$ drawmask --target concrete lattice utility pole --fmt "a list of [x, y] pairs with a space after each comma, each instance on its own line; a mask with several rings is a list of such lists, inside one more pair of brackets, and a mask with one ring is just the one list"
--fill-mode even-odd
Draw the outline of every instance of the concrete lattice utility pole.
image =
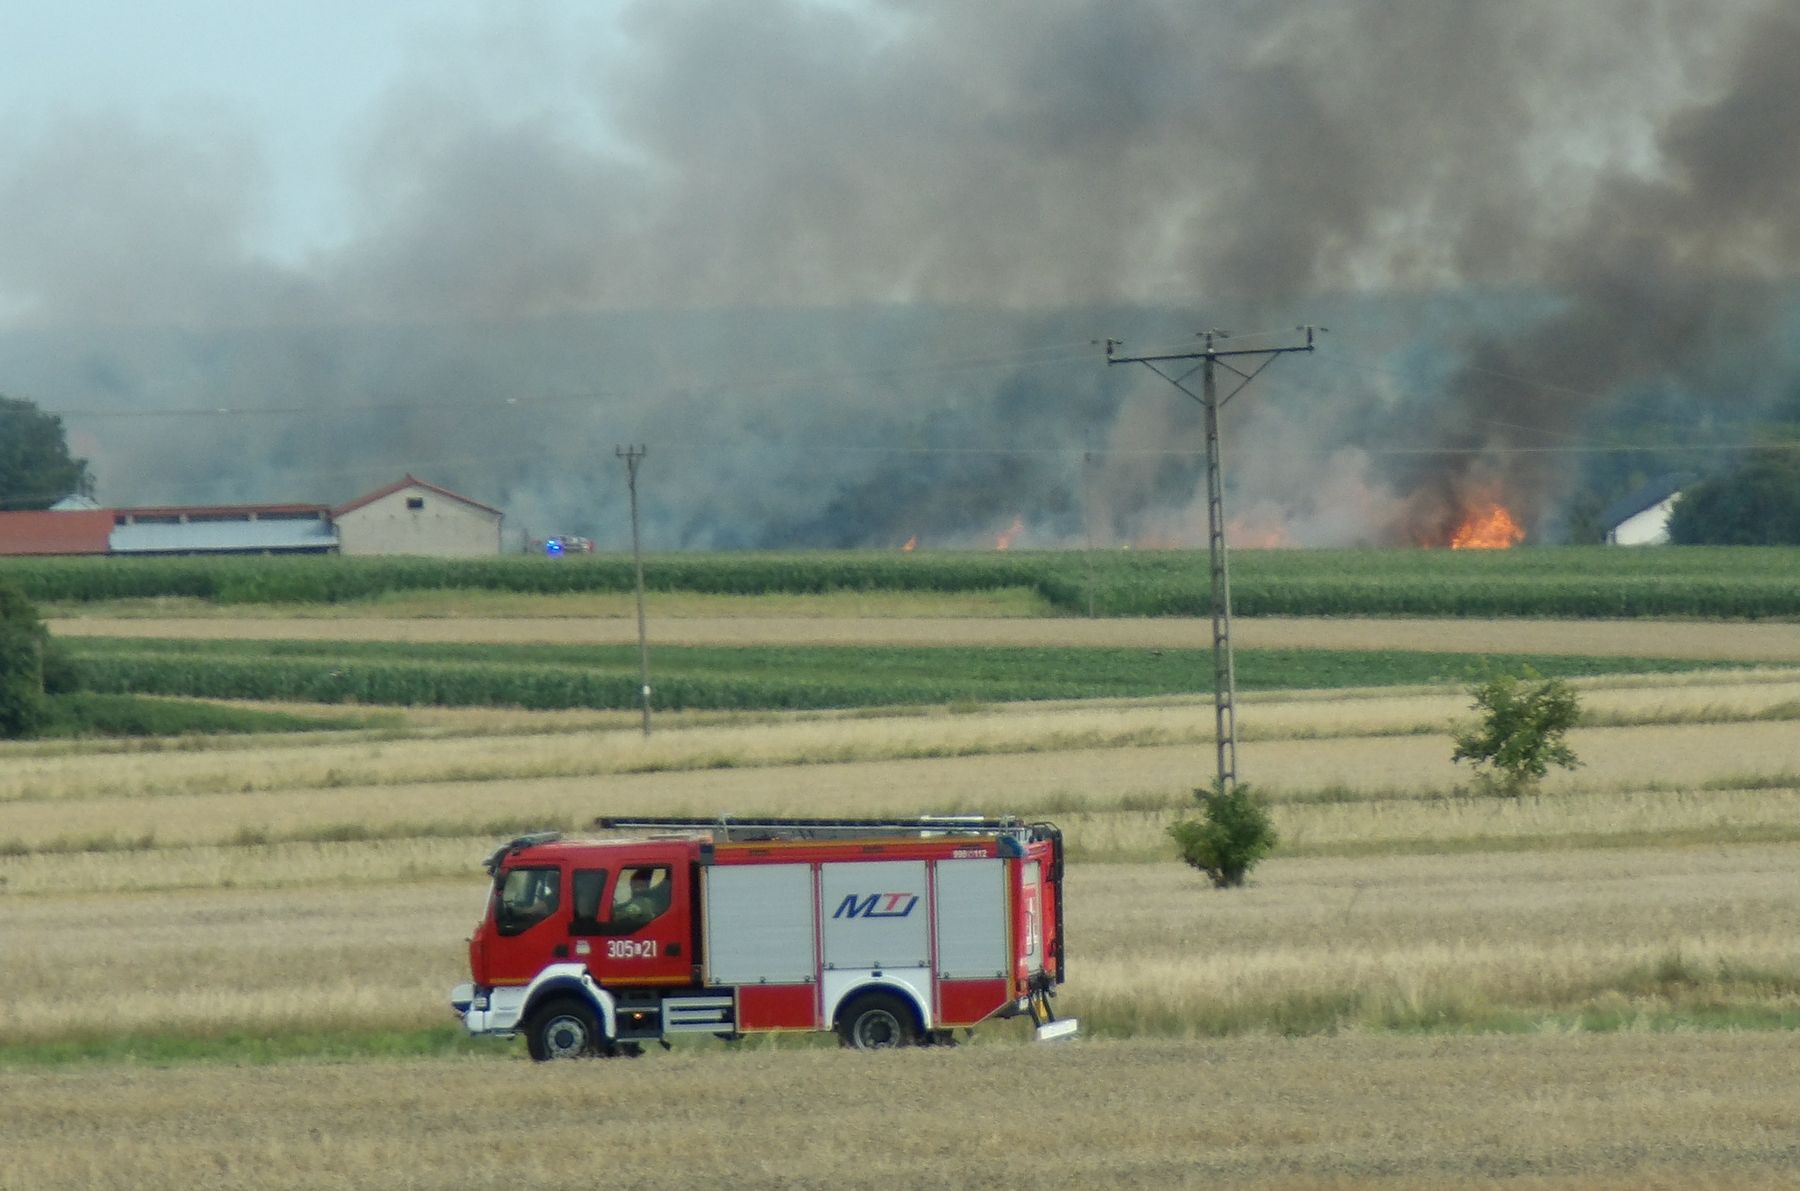
[[637, 489], [637, 474], [639, 462], [645, 457], [646, 449], [642, 446], [616, 447], [615, 454], [626, 461], [627, 468], [635, 577], [637, 622], [640, 653], [640, 688], [642, 711], [642, 731], [647, 738], [651, 732], [651, 705], [652, 689], [650, 683], [644, 591], [644, 577], [640, 541]]
[[[1137, 356], [1119, 355], [1120, 339], [1105, 339], [1106, 364], [1143, 364], [1203, 407], [1205, 418], [1215, 702], [1218, 789], [1228, 793], [1237, 783], [1235, 708], [1235, 671], [1231, 639], [1231, 609], [1222, 497], [1223, 483], [1218, 411], [1280, 354], [1314, 350], [1315, 333], [1326, 329], [1303, 325], [1304, 344], [1257, 348], [1220, 348], [1214, 341], [1230, 338], [1222, 331], [1203, 332], [1204, 348], [1199, 351]], [[1241, 379], [1222, 399], [1216, 392], [1216, 368], [1223, 368]], [[1234, 357], [1264, 357], [1246, 372], [1226, 361]], [[1201, 392], [1197, 394], [1186, 384], [1197, 370], [1202, 374]], [[1198, 361], [1193, 368], [1178, 372], [1160, 365]]]

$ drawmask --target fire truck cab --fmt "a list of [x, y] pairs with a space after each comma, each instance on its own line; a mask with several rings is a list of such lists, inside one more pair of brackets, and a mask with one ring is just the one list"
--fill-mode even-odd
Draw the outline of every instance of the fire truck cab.
[[1052, 824], [955, 817], [908, 820], [824, 819], [759, 820], [601, 819], [595, 827], [637, 835], [581, 841], [550, 833], [514, 838], [485, 861], [492, 881], [486, 914], [469, 942], [471, 981], [451, 990], [452, 1007], [472, 1036], [524, 1036], [533, 1060], [636, 1052], [642, 1044], [689, 1032], [736, 1038], [752, 1032], [835, 1030], [845, 1045], [866, 1049], [943, 1041], [987, 1018], [1031, 1014], [1040, 1039], [1072, 1034], [1077, 1023], [1056, 1020], [1049, 1002], [1063, 980], [1062, 835]]

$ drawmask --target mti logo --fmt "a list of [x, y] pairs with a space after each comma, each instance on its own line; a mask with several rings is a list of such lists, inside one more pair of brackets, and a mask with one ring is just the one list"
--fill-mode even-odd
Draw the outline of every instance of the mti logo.
[[835, 918], [903, 918], [909, 916], [919, 900], [918, 895], [902, 892], [870, 894], [860, 900], [857, 894], [847, 895], [831, 917]]

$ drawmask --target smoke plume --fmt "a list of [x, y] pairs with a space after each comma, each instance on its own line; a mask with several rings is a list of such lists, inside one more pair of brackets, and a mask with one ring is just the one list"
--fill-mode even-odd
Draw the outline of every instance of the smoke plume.
[[[197, 120], [94, 109], [15, 114], [0, 133], [0, 390], [63, 414], [109, 503], [344, 500], [409, 471], [508, 510], [511, 529], [624, 541], [624, 482], [614, 445], [644, 443], [645, 518], [651, 546], [987, 545], [1019, 518], [1019, 545], [1204, 542], [1199, 409], [1144, 369], [1107, 369], [1091, 339], [1123, 334], [1130, 349], [1190, 344], [1193, 331], [1332, 326], [1316, 355], [1283, 359], [1226, 409], [1229, 498], [1240, 540], [1294, 543], [1437, 542], [1474, 501], [1504, 498], [1535, 529], [1554, 519], [1582, 458], [1546, 448], [1603, 440], [1609, 420], [1647, 392], [1751, 411], [1792, 373], [1744, 365], [1778, 340], [1800, 227], [1785, 210], [1797, 188], [1800, 20], [1778, 1], [1328, 0], [1013, 0], [992, 4], [700, 0], [623, 8], [610, 36], [570, 48], [523, 5], [442, 37], [365, 116], [341, 165], [353, 219], [340, 239], [282, 256], [265, 239], [276, 186], [266, 147], [228, 112]], [[527, 103], [509, 72], [555, 69]]]

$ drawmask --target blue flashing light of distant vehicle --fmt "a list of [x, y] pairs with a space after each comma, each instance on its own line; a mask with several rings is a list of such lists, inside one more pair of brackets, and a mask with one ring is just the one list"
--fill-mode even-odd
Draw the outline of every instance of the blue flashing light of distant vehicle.
[[561, 540], [557, 538], [551, 538], [546, 541], [544, 547], [546, 554], [552, 556], [558, 556], [562, 554], [564, 550], [564, 546]]

